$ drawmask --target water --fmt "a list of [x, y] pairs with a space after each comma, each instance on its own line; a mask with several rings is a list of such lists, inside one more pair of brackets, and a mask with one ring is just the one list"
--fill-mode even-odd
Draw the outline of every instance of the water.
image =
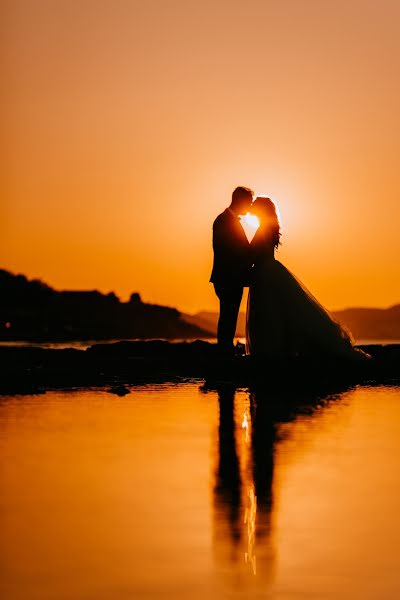
[[95, 600], [216, 598], [342, 600], [396, 598], [400, 593], [400, 520], [397, 515], [400, 499], [400, 387], [361, 387], [322, 397], [235, 391], [226, 386], [218, 391], [203, 391], [197, 383], [186, 384], [133, 388], [130, 395], [120, 398], [102, 391], [50, 392], [41, 396], [0, 398], [0, 428], [1, 484], [0, 597], [9, 600]]

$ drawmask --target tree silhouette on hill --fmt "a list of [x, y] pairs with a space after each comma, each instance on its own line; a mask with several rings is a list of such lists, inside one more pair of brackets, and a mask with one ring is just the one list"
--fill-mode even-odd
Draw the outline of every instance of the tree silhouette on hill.
[[144, 338], [204, 338], [210, 335], [196, 325], [191, 325], [183, 320], [179, 311], [173, 308], [143, 303], [138, 292], [133, 292], [128, 302], [121, 302], [114, 292], [104, 294], [96, 290], [90, 291], [57, 291], [38, 279], [29, 280], [23, 275], [15, 275], [5, 270], [0, 270], [0, 341], [24, 340], [35, 341], [51, 341]]

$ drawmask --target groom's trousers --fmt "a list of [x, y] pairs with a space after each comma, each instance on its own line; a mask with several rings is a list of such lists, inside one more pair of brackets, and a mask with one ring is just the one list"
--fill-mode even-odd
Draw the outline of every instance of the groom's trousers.
[[234, 339], [239, 311], [243, 292], [243, 286], [238, 284], [230, 283], [218, 284], [214, 283], [215, 291], [220, 303], [220, 311], [217, 336], [219, 349], [222, 354], [230, 356], [234, 355]]

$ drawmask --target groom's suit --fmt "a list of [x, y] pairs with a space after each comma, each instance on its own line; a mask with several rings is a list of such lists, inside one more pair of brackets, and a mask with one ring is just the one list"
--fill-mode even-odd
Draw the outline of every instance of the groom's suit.
[[210, 280], [214, 285], [215, 290], [220, 302], [220, 313], [218, 325], [218, 343], [220, 350], [229, 355], [234, 351], [233, 343], [238, 315], [244, 287], [249, 284], [251, 262], [250, 253], [250, 246], [245, 233], [236, 214], [228, 208], [217, 217], [213, 225], [213, 239], [214, 261]]

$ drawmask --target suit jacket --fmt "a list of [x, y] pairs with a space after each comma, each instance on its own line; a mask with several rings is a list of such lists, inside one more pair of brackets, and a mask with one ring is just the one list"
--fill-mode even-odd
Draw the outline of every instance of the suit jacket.
[[213, 225], [213, 239], [214, 261], [210, 281], [218, 285], [240, 285], [245, 286], [249, 285], [251, 263], [250, 246], [245, 233], [238, 218], [228, 209], [227, 209], [217, 217]]

